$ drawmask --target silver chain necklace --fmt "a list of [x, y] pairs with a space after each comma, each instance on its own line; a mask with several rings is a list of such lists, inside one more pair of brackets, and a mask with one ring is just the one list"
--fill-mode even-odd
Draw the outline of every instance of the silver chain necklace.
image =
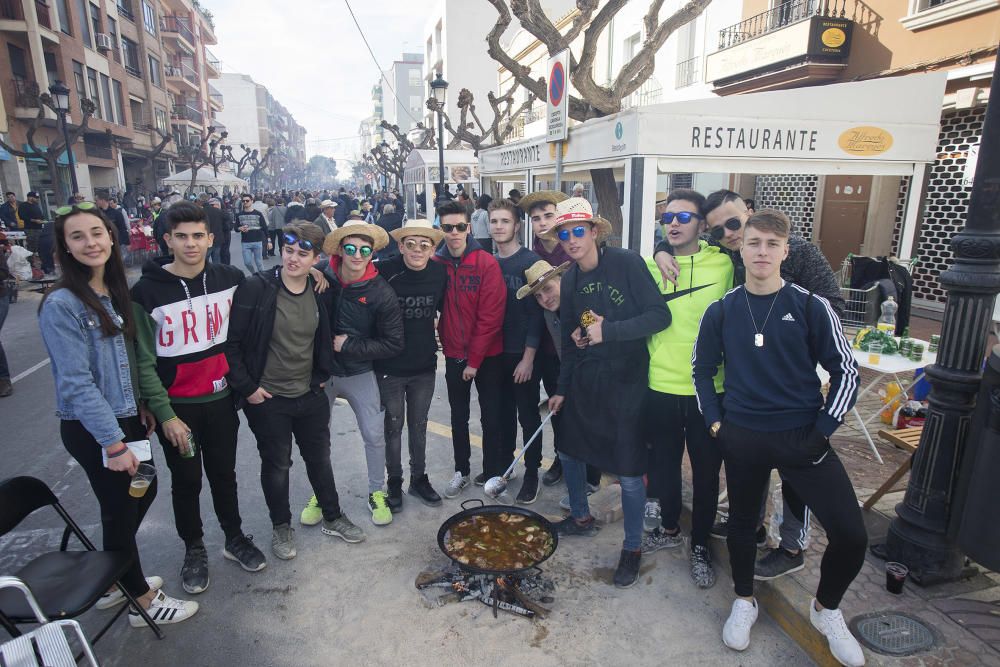
[[752, 312], [747, 294], [746, 288], [744, 285], [744, 294], [749, 314], [755, 330], [754, 345], [759, 348], [764, 347], [764, 338], [763, 331], [774, 307], [777, 297], [784, 285], [783, 283], [782, 286], [775, 294], [766, 316], [760, 328], [757, 327], [755, 319]]
[[[216, 339], [216, 334], [207, 291], [207, 270], [202, 273], [203, 292], [206, 299], [206, 313], [208, 325], [209, 338], [214, 346]], [[193, 302], [188, 286], [183, 278], [178, 278], [182, 285], [187, 301], [188, 312], [194, 317]]]

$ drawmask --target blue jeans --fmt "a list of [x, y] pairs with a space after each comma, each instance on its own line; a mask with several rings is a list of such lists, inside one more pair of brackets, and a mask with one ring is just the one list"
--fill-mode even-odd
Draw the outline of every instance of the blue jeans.
[[208, 249], [207, 258], [208, 263], [219, 263], [221, 255], [221, 246], [215, 246]]
[[252, 242], [248, 243], [242, 243], [243, 264], [250, 273], [264, 271], [262, 252], [263, 254], [263, 242]]
[[[643, 527], [643, 516], [646, 499], [645, 485], [641, 476], [619, 476], [622, 495], [625, 534], [623, 548], [634, 552], [640, 550]], [[559, 451], [559, 458], [562, 464], [564, 476], [569, 494], [572, 518], [581, 520], [591, 516], [586, 492], [587, 468], [585, 463], [569, 456], [565, 452]]]
[[[10, 374], [7, 359], [2, 344], [0, 340], [0, 379], [10, 379]], [[1, 331], [9, 309], [9, 295], [2, 295], [0, 298], [0, 329]]]

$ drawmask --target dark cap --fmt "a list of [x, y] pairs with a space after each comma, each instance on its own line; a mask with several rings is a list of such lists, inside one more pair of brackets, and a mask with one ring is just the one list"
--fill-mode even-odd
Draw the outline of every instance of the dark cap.
[[29, 197], [40, 198], [40, 195], [35, 191], [30, 191], [26, 193], [26, 198]]

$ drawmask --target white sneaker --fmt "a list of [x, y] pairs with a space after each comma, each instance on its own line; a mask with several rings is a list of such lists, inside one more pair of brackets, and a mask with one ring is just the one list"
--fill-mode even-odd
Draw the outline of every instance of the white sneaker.
[[644, 532], [651, 533], [661, 527], [661, 507], [658, 499], [647, 499], [644, 510]]
[[[196, 602], [180, 600], [168, 596], [160, 590], [153, 599], [150, 606], [146, 611], [154, 622], [159, 625], [178, 623], [188, 619], [198, 611], [200, 605]], [[147, 623], [140, 614], [130, 609], [129, 614], [129, 622], [132, 627], [146, 627]]]
[[838, 662], [848, 667], [863, 667], [866, 662], [863, 651], [859, 643], [850, 632], [843, 617], [842, 612], [838, 609], [828, 609], [816, 610], [816, 599], [811, 599], [810, 604], [810, 621], [817, 630], [826, 637], [831, 653]]
[[457, 496], [466, 488], [470, 485], [470, 480], [469, 476], [464, 476], [459, 472], [456, 471], [452, 479], [449, 483], [445, 490], [444, 495], [447, 498], [453, 498]]
[[[104, 610], [112, 608], [125, 601], [125, 597], [117, 587], [115, 587], [99, 599], [95, 606], [99, 610]], [[162, 588], [164, 582], [161, 577], [157, 576], [146, 577], [145, 580], [150, 589], [155, 590]]]
[[738, 597], [733, 604], [730, 615], [723, 628], [723, 641], [726, 646], [737, 651], [743, 651], [749, 646], [750, 638], [750, 631], [758, 616], [758, 607], [755, 600], [751, 602]]

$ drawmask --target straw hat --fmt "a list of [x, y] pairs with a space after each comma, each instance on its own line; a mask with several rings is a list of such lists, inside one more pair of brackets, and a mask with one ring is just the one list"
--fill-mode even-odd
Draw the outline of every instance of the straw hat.
[[434, 228], [431, 222], [425, 219], [408, 219], [403, 226], [394, 230], [389, 233], [391, 237], [399, 243], [402, 243], [405, 238], [411, 236], [422, 236], [427, 238], [437, 245], [443, 240], [444, 234], [441, 230]]
[[657, 205], [666, 204], [668, 197], [668, 193], [664, 192], [659, 192], [659, 191], [655, 193], [655, 204]]
[[568, 261], [563, 263], [558, 267], [554, 267], [545, 260], [539, 260], [524, 271], [527, 283], [517, 290], [516, 298], [520, 300], [539, 291], [548, 281], [560, 276], [570, 267], [572, 263]]
[[557, 204], [569, 198], [568, 196], [560, 191], [552, 190], [541, 190], [529, 194], [521, 198], [518, 203], [518, 207], [526, 213], [532, 205], [538, 202], [543, 202], [553, 204]]
[[347, 220], [337, 229], [328, 234], [323, 244], [323, 252], [331, 256], [336, 254], [344, 238], [351, 236], [364, 236], [373, 239], [373, 250], [378, 251], [387, 246], [389, 242], [388, 234], [379, 226], [361, 221]]
[[558, 241], [558, 232], [561, 227], [581, 222], [591, 222], [596, 229], [599, 238], [607, 236], [613, 232], [610, 222], [600, 216], [595, 216], [589, 201], [583, 198], [569, 198], [557, 204], [555, 224], [545, 233], [544, 237], [550, 240]]
[[321, 202], [320, 208], [323, 209], [330, 207], [337, 207], [338, 203], [332, 200], [327, 199]]

